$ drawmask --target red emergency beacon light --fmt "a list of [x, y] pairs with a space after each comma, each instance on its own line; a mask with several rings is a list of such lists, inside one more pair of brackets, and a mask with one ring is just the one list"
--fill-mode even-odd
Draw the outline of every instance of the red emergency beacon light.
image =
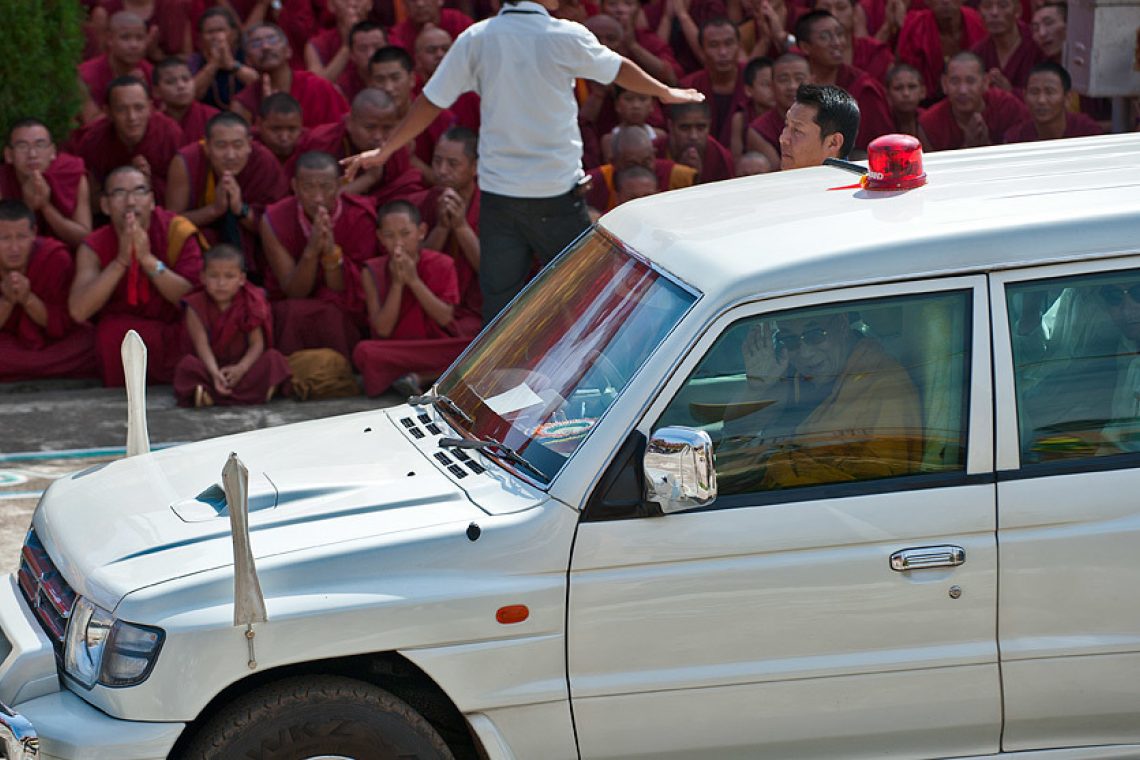
[[866, 190], [901, 190], [919, 187], [926, 183], [921, 144], [914, 136], [902, 134], [887, 134], [874, 139], [868, 146], [868, 171], [866, 177]]

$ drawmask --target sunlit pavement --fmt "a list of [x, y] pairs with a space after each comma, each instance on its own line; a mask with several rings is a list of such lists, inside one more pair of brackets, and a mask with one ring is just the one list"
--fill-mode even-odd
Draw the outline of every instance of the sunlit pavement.
[[[23, 539], [40, 494], [55, 478], [123, 456], [126, 436], [126, 398], [123, 389], [107, 389], [86, 381], [43, 381], [32, 383], [0, 384], [0, 574], [15, 570]], [[163, 446], [300, 421], [395, 405], [404, 400], [392, 394], [373, 399], [362, 396], [303, 402], [282, 398], [264, 406], [187, 409], [176, 407], [170, 386], [149, 386], [147, 392], [148, 429], [152, 446]]]

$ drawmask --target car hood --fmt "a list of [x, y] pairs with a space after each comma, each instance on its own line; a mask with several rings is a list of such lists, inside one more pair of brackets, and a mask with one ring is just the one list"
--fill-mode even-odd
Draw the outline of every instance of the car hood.
[[[110, 609], [133, 590], [233, 563], [229, 516], [221, 486], [221, 471], [230, 453], [235, 451], [249, 470], [249, 520], [253, 553], [259, 558], [360, 538], [363, 524], [375, 535], [412, 530], [485, 517], [460, 488], [409, 442], [383, 410], [250, 432], [168, 449], [100, 465], [56, 481], [45, 494], [32, 525], [72, 588]], [[355, 519], [366, 512], [371, 519]]]

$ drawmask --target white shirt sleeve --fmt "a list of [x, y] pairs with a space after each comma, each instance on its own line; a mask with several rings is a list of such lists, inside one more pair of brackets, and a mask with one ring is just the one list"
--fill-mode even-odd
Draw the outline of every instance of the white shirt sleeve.
[[422, 94], [434, 105], [442, 109], [448, 108], [465, 92], [477, 89], [475, 71], [470, 60], [472, 46], [470, 35], [462, 32], [445, 55], [434, 73], [422, 90]]
[[559, 37], [558, 52], [564, 56], [564, 62], [575, 77], [594, 80], [602, 84], [611, 84], [618, 74], [622, 61], [621, 56], [599, 42], [593, 33], [580, 24], [572, 22], [563, 22], [568, 33]]

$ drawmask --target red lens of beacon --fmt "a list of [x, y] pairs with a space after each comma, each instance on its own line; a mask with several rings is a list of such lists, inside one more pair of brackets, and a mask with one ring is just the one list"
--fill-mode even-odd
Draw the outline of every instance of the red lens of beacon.
[[920, 187], [926, 183], [921, 144], [915, 136], [900, 134], [889, 134], [878, 137], [868, 145], [868, 170], [866, 187], [870, 190], [899, 190]]

